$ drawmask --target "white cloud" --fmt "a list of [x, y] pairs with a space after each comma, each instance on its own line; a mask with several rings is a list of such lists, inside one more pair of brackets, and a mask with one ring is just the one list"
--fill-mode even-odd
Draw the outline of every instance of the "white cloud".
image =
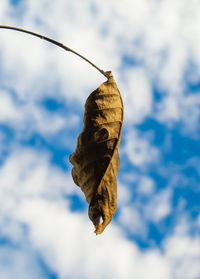
[[[92, 278], [97, 274], [95, 278], [109, 278], [114, 276], [117, 278], [148, 278], [149, 269], [154, 265], [153, 278], [168, 278], [166, 274], [168, 268], [164, 260], [162, 260], [158, 251], [152, 251], [148, 252], [143, 255], [138, 249], [135, 244], [130, 242], [125, 239], [121, 231], [112, 223], [101, 237], [98, 237], [93, 234], [93, 226], [87, 216], [86, 212], [80, 213], [72, 213], [69, 209], [69, 200], [63, 199], [63, 194], [78, 193], [81, 197], [81, 190], [72, 184], [72, 179], [65, 175], [56, 168], [48, 164], [48, 156], [42, 154], [31, 150], [21, 150], [10, 156], [0, 170], [1, 182], [0, 192], [1, 208], [1, 225], [7, 227], [1, 232], [4, 236], [21, 246], [24, 241], [25, 236], [28, 236], [31, 244], [40, 255], [50, 269], [55, 271], [59, 274], [60, 278], [74, 278], [82, 276], [84, 278]], [[19, 273], [24, 271], [24, 277], [27, 273], [26, 268], [29, 270], [33, 268], [27, 264], [23, 266], [16, 261], [25, 258], [28, 252], [27, 261], [34, 259], [35, 255], [31, 247], [28, 247], [29, 251], [21, 249], [14, 253], [14, 255], [9, 246], [7, 251], [1, 250], [5, 258], [7, 253], [11, 255], [11, 261], [1, 270], [6, 279], [11, 277], [9, 269], [17, 270]], [[29, 228], [28, 235], [20, 229], [20, 224], [26, 225]], [[143, 272], [142, 264], [145, 264], [147, 271]], [[38, 264], [33, 275], [36, 276], [36, 272], [39, 267]], [[122, 254], [126, 255], [122, 261], [121, 257]], [[78, 269], [74, 268], [76, 266], [80, 267]], [[16, 266], [18, 264], [19, 272]], [[8, 224], [6, 220], [10, 220]]]
[[172, 193], [170, 189], [164, 189], [159, 192], [153, 197], [151, 199], [148, 203], [145, 204], [145, 214], [146, 218], [155, 222], [158, 222], [164, 218], [171, 213], [172, 209], [171, 199]]
[[178, 122], [180, 118], [180, 113], [179, 100], [176, 96], [166, 95], [168, 96], [164, 98], [163, 102], [158, 105], [158, 114], [157, 119], [160, 121], [164, 122], [168, 122], [169, 124], [173, 124], [173, 122]]
[[139, 180], [138, 187], [137, 185], [138, 189], [138, 192], [141, 194], [146, 195], [150, 195], [154, 193], [155, 189], [155, 182], [150, 177], [144, 176]]
[[125, 230], [134, 235], [141, 237], [141, 238], [146, 237], [147, 233], [147, 225], [146, 221], [143, 217], [141, 212], [134, 206], [128, 205], [130, 206], [122, 206], [120, 210], [119, 220], [120, 224], [120, 225], [124, 226]]
[[192, 238], [185, 236], [187, 237], [175, 237], [171, 239], [166, 243], [167, 249], [167, 257], [171, 263], [173, 271], [172, 270], [172, 275], [174, 279], [183, 278], [187, 273], [187, 278], [190, 279], [194, 279], [199, 278], [200, 272], [199, 263], [200, 259], [200, 255], [199, 248], [200, 242], [199, 238]]
[[[142, 254], [134, 244], [124, 239], [119, 230], [113, 225], [108, 228], [102, 237], [98, 237], [91, 233], [91, 227], [84, 217], [79, 214], [71, 213], [62, 206], [45, 201], [39, 200], [24, 202], [16, 213], [20, 217], [17, 217], [29, 224], [30, 228], [30, 238], [35, 247], [39, 250], [48, 265], [59, 274], [62, 279], [67, 277], [76, 278], [80, 277], [85, 278], [110, 278], [114, 276], [116, 278], [149, 278], [149, 273], [154, 278], [168, 278], [168, 267], [166, 263], [162, 258], [159, 252], [153, 250]], [[77, 265], [79, 268], [75, 268]]]
[[51, 112], [47, 110], [36, 102], [29, 101], [25, 102], [21, 102], [14, 100], [17, 99], [8, 92], [10, 91], [2, 90], [0, 92], [1, 103], [0, 101], [0, 122], [8, 125], [13, 128], [16, 133], [18, 138], [27, 138], [35, 132], [37, 132], [44, 137], [47, 138], [51, 136], [54, 136], [61, 131], [68, 127], [68, 129], [78, 127], [79, 123], [79, 117], [72, 112], [64, 115], [57, 113], [52, 114]]
[[55, 166], [51, 166], [49, 162], [49, 156], [39, 151], [34, 151], [30, 149], [18, 149], [9, 156], [4, 164], [0, 169], [0, 173], [1, 179], [0, 183], [1, 185], [0, 197], [1, 201], [1, 212], [7, 214], [7, 212], [13, 212], [25, 198], [36, 198], [42, 196], [48, 199], [62, 200], [64, 195], [68, 195], [72, 193], [80, 193], [77, 188], [74, 184], [69, 173], [63, 173], [60, 169]]
[[[37, 199], [32, 201], [28, 200], [21, 204], [21, 205], [15, 213], [16, 218], [28, 224], [30, 231], [30, 237], [31, 241], [40, 253], [48, 266], [59, 274], [60, 278], [76, 278], [82, 276], [82, 278], [111, 278], [111, 277], [120, 278], [172, 278], [181, 279], [185, 273], [188, 279], [194, 279], [198, 278], [199, 267], [198, 262], [200, 254], [199, 248], [199, 238], [195, 237], [191, 237], [187, 234], [179, 235], [176, 232], [165, 240], [162, 254], [156, 249], [152, 249], [140, 252], [133, 242], [127, 241], [116, 226], [111, 224], [101, 237], [97, 237], [90, 232], [92, 226], [86, 218], [81, 214], [73, 213], [69, 212], [65, 206], [57, 204], [53, 202]], [[135, 215], [130, 216], [129, 220], [134, 226], [134, 219]], [[79, 267], [77, 270], [75, 266]]]
[[1, 247], [0, 252], [0, 277], [3, 279], [9, 279], [16, 278], [16, 276], [22, 279], [28, 279], [26, 278], [33, 279], [37, 278], [40, 279], [44, 279], [45, 277], [42, 272], [38, 264], [36, 256], [26, 247], [22, 247], [22, 249], [17, 249], [13, 247]]
[[[13, 277], [12, 271], [16, 271], [20, 274], [24, 274], [24, 279], [28, 271], [34, 270], [33, 277], [44, 278], [40, 273], [40, 269], [35, 253], [39, 254], [47, 266], [58, 274], [59, 278], [95, 278], [125, 278], [129, 279], [162, 278], [170, 279], [172, 274], [178, 279], [184, 274], [188, 274], [187, 279], [196, 279], [198, 268], [197, 262], [199, 255], [197, 247], [199, 239], [189, 236], [186, 230], [176, 230], [173, 235], [167, 238], [164, 243], [164, 252], [160, 253], [159, 248], [154, 248], [144, 251], [140, 251], [135, 243], [126, 239], [123, 231], [123, 227], [132, 228], [136, 234], [144, 233], [143, 216], [133, 207], [123, 205], [120, 209], [124, 210], [123, 225], [120, 229], [113, 221], [101, 236], [94, 236], [92, 223], [88, 219], [86, 212], [74, 213], [69, 210], [69, 200], [63, 199], [63, 192], [66, 196], [71, 193], [81, 194], [80, 189], [72, 184], [72, 179], [48, 163], [48, 156], [29, 150], [21, 150], [9, 156], [5, 165], [1, 167], [1, 185], [0, 189], [1, 209], [1, 216], [0, 220], [3, 227], [1, 234], [17, 244], [20, 248], [14, 251], [9, 246], [1, 250], [0, 257], [6, 259], [10, 256], [10, 261], [0, 270], [5, 279]], [[159, 196], [155, 196], [149, 209], [156, 221], [165, 215], [167, 211], [160, 210], [161, 206], [168, 204], [170, 194], [164, 190]], [[183, 256], [190, 245], [192, 245], [189, 254]], [[28, 230], [22, 230], [21, 224], [26, 225]], [[23, 244], [27, 236], [29, 245]], [[180, 264], [181, 259], [184, 259], [184, 264]], [[181, 238], [177, 237], [182, 232]]]
[[14, 125], [21, 120], [22, 120], [22, 113], [17, 108], [17, 107], [12, 98], [6, 91], [0, 90], [0, 96], [1, 100], [0, 105], [0, 122], [3, 122], [7, 121], [8, 122], [12, 122], [13, 124]]
[[150, 81], [145, 73], [143, 69], [134, 67], [136, 68], [133, 69], [128, 71], [127, 70], [126, 81], [122, 90], [122, 95], [124, 99], [125, 113], [125, 121], [127, 121], [127, 123], [131, 123], [137, 124], [142, 122], [146, 116], [150, 115], [152, 110], [152, 94]]
[[167, 95], [160, 104], [157, 105], [157, 113], [156, 117], [158, 121], [165, 122], [170, 126], [174, 124], [175, 123], [183, 123], [182, 128], [182, 132], [185, 133], [190, 136], [195, 138], [198, 134], [198, 130], [197, 129], [200, 117], [199, 107], [200, 105], [200, 96], [199, 92], [198, 92], [194, 94], [191, 92], [187, 92], [187, 94], [179, 96], [175, 95], [177, 94], [171, 95]]
[[158, 162], [159, 158], [159, 150], [151, 144], [147, 138], [142, 138], [137, 131], [138, 130], [130, 130], [125, 136], [126, 142], [123, 151], [126, 152], [127, 156], [129, 160], [132, 164], [140, 167], [144, 167], [144, 169], [147, 164]]
[[180, 279], [185, 277], [185, 275], [187, 279], [195, 279], [199, 278], [200, 272], [199, 262], [200, 260], [200, 248], [199, 250], [200, 243], [200, 239], [199, 235], [190, 236], [189, 232], [191, 231], [190, 227], [190, 222], [188, 221], [183, 224], [181, 219], [176, 228], [174, 234], [165, 239], [163, 246], [165, 252], [166, 259], [169, 263], [171, 267], [171, 277], [176, 279]]
[[199, 133], [198, 128], [196, 132], [196, 128], [199, 126], [200, 118], [200, 108], [199, 110], [200, 104], [200, 93], [193, 94], [191, 93], [192, 94], [186, 97], [185, 97], [181, 104], [181, 119], [184, 121], [182, 122], [186, 125], [183, 125], [183, 131], [187, 132], [187, 134], [190, 134], [195, 135], [195, 134], [199, 135]]
[[117, 191], [118, 195], [118, 202], [117, 200], [118, 205], [122, 206], [123, 205], [127, 204], [130, 201], [131, 197], [131, 192], [129, 188], [125, 185], [120, 183], [119, 181], [118, 183], [118, 187]]

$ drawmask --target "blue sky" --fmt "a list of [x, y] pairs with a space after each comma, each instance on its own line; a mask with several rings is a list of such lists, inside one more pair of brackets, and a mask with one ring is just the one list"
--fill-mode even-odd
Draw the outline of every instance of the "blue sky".
[[106, 80], [95, 69], [79, 58], [48, 43], [27, 35], [11, 31], [0, 29], [0, 186], [0, 278], [5, 279], [18, 278], [59, 279], [110, 278], [123, 279], [200, 279], [200, 185], [200, 54], [199, 20], [200, 5], [194, 0], [189, 2], [177, 0], [148, 1], [144, 0], [108, 1], [46, 1], [21, 0], [13, 1], [0, 0], [0, 24], [25, 28], [48, 36], [63, 43], [84, 55], [104, 70], [112, 70], [124, 101], [125, 117], [120, 150], [120, 166], [118, 178], [118, 209], [111, 223], [100, 236], [95, 236], [93, 226], [87, 215], [87, 204], [81, 190], [73, 183], [69, 158], [76, 146], [76, 140], [83, 126], [84, 103], [88, 95]]

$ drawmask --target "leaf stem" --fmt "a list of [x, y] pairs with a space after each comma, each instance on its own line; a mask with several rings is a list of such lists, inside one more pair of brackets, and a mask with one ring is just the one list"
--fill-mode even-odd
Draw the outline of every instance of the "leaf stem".
[[93, 63], [89, 60], [80, 54], [73, 50], [61, 43], [57, 41], [39, 34], [31, 31], [15, 27], [9, 26], [0, 25], [0, 28], [13, 30], [18, 31], [32, 35], [56, 45], [61, 48], [62, 48], [67, 51], [69, 51], [73, 53], [83, 59], [95, 68], [102, 74], [107, 78], [109, 78], [110, 74], [110, 71], [104, 71], [98, 67]]

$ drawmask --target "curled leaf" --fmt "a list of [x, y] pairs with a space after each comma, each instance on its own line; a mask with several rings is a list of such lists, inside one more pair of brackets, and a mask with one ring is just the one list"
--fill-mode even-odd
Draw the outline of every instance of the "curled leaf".
[[[85, 195], [87, 201], [89, 205], [88, 214], [95, 227], [95, 233], [100, 234], [110, 222], [117, 208], [117, 175], [119, 167], [119, 160], [118, 149], [120, 144], [123, 119], [123, 104], [120, 93], [115, 82], [111, 72], [107, 81], [102, 84], [93, 92], [89, 96], [85, 104], [84, 125], [83, 129], [78, 138], [76, 150], [70, 157], [70, 162], [73, 164], [72, 175], [74, 182], [81, 188]], [[101, 217], [103, 221], [101, 223]]]

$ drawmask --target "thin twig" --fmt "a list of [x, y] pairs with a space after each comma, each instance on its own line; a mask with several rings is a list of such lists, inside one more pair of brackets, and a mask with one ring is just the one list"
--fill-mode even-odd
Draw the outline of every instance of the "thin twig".
[[0, 28], [13, 30], [18, 31], [32, 35], [40, 38], [41, 39], [45, 40], [62, 48], [67, 51], [69, 51], [80, 57], [86, 61], [99, 71], [102, 74], [107, 78], [109, 78], [110, 74], [110, 71], [104, 71], [98, 67], [93, 63], [89, 60], [80, 54], [73, 50], [61, 43], [52, 39], [39, 34], [34, 32], [19, 28], [15, 27], [9, 26], [0, 25]]

